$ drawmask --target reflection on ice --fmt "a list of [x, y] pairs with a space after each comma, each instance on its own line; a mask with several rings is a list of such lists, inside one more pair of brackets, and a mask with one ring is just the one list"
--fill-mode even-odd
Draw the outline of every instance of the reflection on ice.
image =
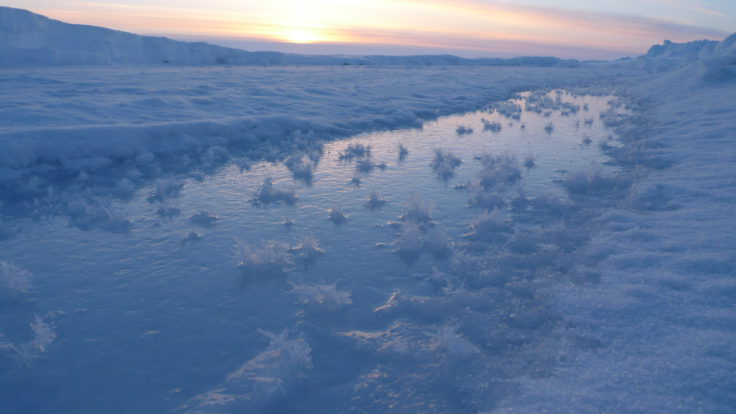
[[[87, 340], [98, 333], [75, 333], [58, 329], [58, 336], [80, 350], [137, 347], [157, 348], [153, 341], [140, 346], [138, 330], [160, 330], [161, 349], [170, 349], [181, 340], [199, 345], [176, 351], [197, 364], [207, 381], [193, 381], [181, 369], [166, 379], [166, 385], [182, 390], [168, 396], [167, 404], [190, 413], [227, 412], [321, 412], [328, 405], [337, 412], [473, 412], [487, 410], [512, 392], [518, 377], [547, 375], [556, 363], [547, 346], [559, 338], [550, 334], [559, 322], [545, 295], [550, 281], [585, 265], [578, 258], [593, 217], [583, 214], [587, 200], [609, 190], [627, 189], [632, 183], [612, 166], [605, 165], [601, 147], [580, 143], [605, 140], [612, 132], [602, 123], [587, 123], [585, 118], [609, 110], [608, 97], [579, 96], [546, 90], [494, 105], [488, 110], [442, 118], [417, 129], [372, 133], [320, 146], [301, 145], [278, 153], [273, 162], [244, 157], [211, 170], [198, 167], [191, 156], [180, 175], [152, 171], [134, 184], [129, 203], [122, 204], [107, 196], [83, 198], [58, 204], [71, 223], [87, 232], [70, 230], [61, 223], [42, 224], [18, 238], [29, 262], [49, 249], [71, 281], [98, 292], [110, 292], [108, 308], [88, 298], [106, 320], [126, 333]], [[641, 188], [626, 201], [643, 209], [668, 209], [669, 202], [657, 203], [667, 189]], [[31, 290], [20, 267], [0, 261], [1, 281], [16, 291]], [[123, 383], [136, 382], [152, 368], [137, 368], [121, 374]], [[109, 279], [98, 278], [93, 269], [112, 266], [121, 271]], [[53, 352], [55, 344], [39, 338], [35, 351]], [[83, 267], [69, 246], [86, 246]], [[612, 126], [626, 123], [612, 113], [605, 117]], [[257, 329], [273, 331], [266, 346]], [[143, 159], [135, 162], [153, 168], [157, 162]], [[20, 340], [2, 342], [5, 351]]]

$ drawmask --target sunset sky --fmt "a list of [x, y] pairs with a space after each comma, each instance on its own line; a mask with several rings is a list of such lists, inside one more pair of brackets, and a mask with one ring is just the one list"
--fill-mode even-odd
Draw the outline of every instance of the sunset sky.
[[178, 39], [197, 40], [255, 50], [275, 50], [300, 53], [385, 54], [447, 53], [466, 56], [548, 55], [577, 58], [613, 58], [644, 53], [648, 47], [663, 40], [686, 41], [708, 38], [721, 39], [736, 30], [736, 0], [623, 0], [596, 2], [582, 2], [578, 0], [317, 0], [300, 1], [292, 0], [210, 0], [206, 1], [182, 0], [12, 0], [2, 2], [4, 6], [23, 8], [66, 22], [97, 25], [141, 34], [162, 35]]

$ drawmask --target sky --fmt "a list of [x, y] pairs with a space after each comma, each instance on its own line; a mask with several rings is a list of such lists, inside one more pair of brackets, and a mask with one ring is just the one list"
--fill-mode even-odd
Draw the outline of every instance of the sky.
[[666, 40], [685, 41], [704, 39], [721, 39], [736, 31], [736, 0], [615, 0], [593, 1], [568, 0], [223, 0], [23, 0], [3, 0], [2, 5], [26, 9], [66, 22], [95, 25], [147, 35], [160, 35], [183, 40], [197, 40], [250, 50], [272, 50], [300, 53], [348, 54], [399, 54], [446, 53], [468, 57], [493, 56], [552, 56], [583, 59], [608, 59], [643, 54], [650, 46]]

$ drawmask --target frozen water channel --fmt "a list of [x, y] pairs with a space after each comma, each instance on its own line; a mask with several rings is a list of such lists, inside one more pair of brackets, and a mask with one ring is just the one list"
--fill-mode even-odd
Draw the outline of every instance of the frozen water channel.
[[233, 163], [213, 174], [187, 178], [163, 178], [127, 202], [112, 202], [92, 219], [84, 209], [71, 218], [36, 221], [20, 218], [8, 225], [22, 230], [0, 242], [3, 278], [0, 329], [0, 412], [305, 412], [471, 412], [488, 408], [513, 390], [513, 377], [545, 374], [554, 363], [543, 350], [556, 318], [540, 292], [581, 242], [575, 223], [569, 223], [570, 196], [580, 192], [577, 171], [616, 173], [607, 165], [600, 145], [617, 145], [600, 115], [621, 110], [612, 96], [575, 95], [564, 91], [527, 93], [484, 111], [446, 117], [425, 124], [423, 128], [365, 134], [292, 155], [283, 162]]

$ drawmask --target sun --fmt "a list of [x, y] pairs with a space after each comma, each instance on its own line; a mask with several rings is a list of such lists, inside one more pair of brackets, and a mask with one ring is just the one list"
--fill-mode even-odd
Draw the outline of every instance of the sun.
[[313, 43], [322, 39], [319, 33], [314, 30], [308, 28], [298, 27], [294, 27], [289, 29], [285, 32], [284, 37], [287, 42], [294, 43]]

